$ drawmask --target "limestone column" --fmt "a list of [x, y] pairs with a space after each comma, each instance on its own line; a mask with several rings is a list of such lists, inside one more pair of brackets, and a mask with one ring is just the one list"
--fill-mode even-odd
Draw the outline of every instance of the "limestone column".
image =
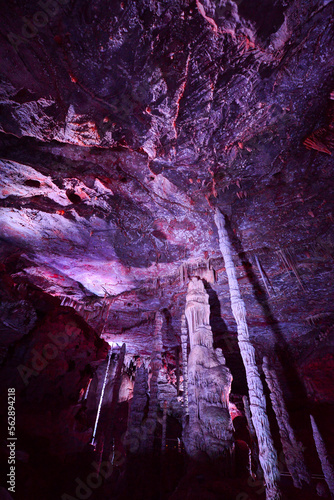
[[183, 399], [184, 403], [185, 413], [187, 415], [189, 414], [188, 399], [188, 334], [186, 320], [184, 313], [181, 318], [181, 340], [183, 371]]
[[281, 500], [281, 495], [278, 483], [280, 478], [278, 466], [277, 455], [271, 434], [269, 422], [266, 410], [266, 401], [260, 376], [256, 362], [255, 354], [255, 350], [250, 341], [246, 316], [246, 311], [244, 302], [241, 296], [232, 257], [232, 249], [228, 234], [225, 225], [225, 216], [216, 208], [215, 221], [218, 229], [220, 249], [224, 259], [230, 292], [230, 296], [232, 311], [237, 324], [238, 338], [238, 342], [246, 373], [252, 419], [257, 436], [259, 448], [259, 458], [261, 466], [263, 470], [266, 487], [266, 496], [267, 500]]
[[242, 399], [244, 407], [245, 414], [248, 425], [250, 436], [253, 439], [251, 440], [257, 441], [256, 435], [251, 416], [248, 398], [244, 395]]
[[162, 429], [161, 449], [162, 454], [164, 454], [166, 450], [166, 443], [167, 423], [167, 408], [168, 404], [167, 401], [164, 401], [163, 410]]
[[248, 398], [245, 394], [242, 399], [246, 418], [250, 435], [251, 441], [251, 451], [253, 463], [255, 464], [256, 470], [256, 474], [262, 473], [259, 461], [258, 449], [258, 445], [257, 438], [254, 426], [252, 420], [250, 409]]
[[176, 370], [176, 382], [177, 396], [179, 396], [180, 386], [180, 365], [179, 360], [180, 356], [179, 352], [179, 348], [178, 345], [175, 349]]
[[313, 433], [314, 440], [319, 458], [321, 463], [321, 465], [325, 478], [327, 484], [329, 488], [332, 498], [334, 498], [334, 468], [331, 462], [324, 442], [314, 418], [311, 414], [310, 416]]
[[153, 448], [154, 438], [154, 434], [156, 427], [158, 407], [159, 406], [158, 395], [158, 379], [160, 370], [162, 366], [161, 352], [163, 347], [162, 342], [162, 332], [163, 318], [160, 312], [157, 312], [155, 318], [155, 324], [153, 341], [154, 343], [154, 348], [151, 359], [151, 371], [152, 373], [150, 381], [150, 395], [148, 413], [145, 428], [146, 426], [147, 437], [145, 445], [146, 450], [150, 452]]
[[210, 315], [209, 298], [204, 287], [202, 280], [196, 277], [191, 279], [188, 286], [185, 314], [188, 325], [190, 344], [190, 351], [188, 359], [188, 399], [189, 419], [185, 424], [183, 431], [183, 439], [188, 455], [197, 460], [219, 460], [224, 466], [221, 472], [228, 472], [232, 466], [232, 456], [234, 448], [232, 422], [229, 410], [229, 394], [232, 380], [232, 376], [229, 370], [225, 365], [225, 359], [220, 349], [213, 349], [213, 336], [209, 321]]
[[128, 426], [125, 438], [125, 445], [128, 451], [132, 454], [138, 454], [142, 452], [144, 442], [147, 434], [143, 432], [142, 426], [148, 397], [148, 371], [142, 363], [136, 370], [134, 388], [133, 393], [133, 397], [131, 402], [128, 420]]
[[288, 470], [292, 477], [294, 486], [298, 488], [303, 488], [303, 481], [309, 485], [311, 478], [307, 470], [301, 447], [301, 443], [297, 442], [294, 431], [291, 426], [289, 416], [284, 399], [283, 391], [276, 372], [272, 365], [269, 365], [268, 358], [264, 357], [262, 366], [270, 392], [270, 397], [277, 421], [283, 450]]

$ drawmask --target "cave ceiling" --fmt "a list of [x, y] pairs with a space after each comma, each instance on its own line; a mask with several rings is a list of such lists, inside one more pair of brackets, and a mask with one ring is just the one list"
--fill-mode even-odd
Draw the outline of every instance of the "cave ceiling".
[[[333, 329], [333, 231], [334, 69], [333, 2], [321, 0], [158, 1], [140, 0], [110, 1], [100, 0], [10, 1], [1, 3], [1, 79], [0, 158], [1, 180], [0, 221], [2, 259], [15, 282], [34, 285], [64, 302], [65, 298], [111, 341], [128, 342], [143, 352], [149, 351], [148, 338], [156, 309], [165, 309], [167, 321], [164, 345], [176, 346], [181, 312], [185, 305], [186, 281], [180, 278], [185, 264], [187, 275], [217, 276], [210, 284], [216, 311], [212, 315], [218, 334], [236, 331], [230, 309], [227, 282], [212, 213], [217, 206], [228, 216], [239, 281], [248, 308], [250, 331], [260, 350], [265, 343], [288, 342], [291, 348], [309, 355], [315, 344], [326, 352]], [[214, 290], [221, 301], [217, 306]]]

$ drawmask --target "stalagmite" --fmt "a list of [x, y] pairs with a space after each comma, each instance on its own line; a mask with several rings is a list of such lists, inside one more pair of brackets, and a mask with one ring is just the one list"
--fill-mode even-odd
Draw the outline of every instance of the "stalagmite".
[[334, 498], [334, 468], [331, 462], [322, 437], [320, 433], [317, 425], [313, 416], [311, 414], [310, 417], [313, 433], [314, 440], [319, 458], [321, 463], [321, 465], [325, 478], [327, 484], [329, 488], [332, 498]]
[[[202, 280], [196, 277], [189, 281], [185, 314], [188, 322], [190, 344], [191, 348], [188, 360], [188, 395], [189, 421], [185, 424], [183, 432], [183, 439], [188, 455], [196, 460], [209, 459], [219, 459], [224, 465], [224, 470], [227, 474], [232, 465], [232, 455], [234, 447], [232, 422], [229, 410], [229, 395], [232, 379], [231, 373], [225, 365], [225, 360], [221, 349], [213, 349], [213, 336], [209, 321], [210, 315], [209, 297], [205, 290]], [[183, 325], [182, 330], [185, 338]]]
[[161, 452], [164, 454], [166, 450], [166, 443], [167, 423], [167, 408], [168, 404], [167, 401], [164, 401], [163, 410], [162, 429], [161, 448]]
[[175, 355], [176, 373], [176, 382], [177, 396], [179, 396], [180, 386], [180, 376], [179, 355], [179, 347], [176, 347], [175, 350]]
[[224, 259], [230, 292], [231, 304], [233, 314], [237, 324], [238, 338], [238, 343], [245, 368], [249, 394], [251, 414], [255, 430], [257, 435], [259, 448], [259, 459], [263, 470], [266, 487], [266, 496], [267, 500], [271, 499], [279, 500], [281, 496], [278, 484], [280, 477], [277, 460], [277, 455], [272, 439], [268, 417], [266, 411], [266, 400], [264, 394], [262, 383], [256, 362], [255, 355], [255, 350], [250, 341], [247, 322], [245, 305], [241, 296], [232, 257], [232, 252], [231, 245], [225, 225], [225, 218], [218, 208], [216, 209], [215, 220], [218, 229], [220, 249]]
[[161, 352], [163, 347], [162, 342], [162, 332], [163, 318], [160, 312], [157, 312], [155, 318], [155, 325], [153, 341], [154, 343], [154, 350], [151, 359], [151, 367], [152, 375], [150, 381], [150, 395], [148, 413], [146, 423], [147, 438], [145, 442], [145, 447], [147, 451], [151, 451], [153, 447], [155, 428], [156, 430], [157, 415], [159, 403], [158, 398], [158, 382], [159, 372], [162, 366]]
[[303, 481], [309, 484], [311, 479], [306, 467], [301, 447], [302, 445], [296, 439], [294, 431], [291, 426], [288, 412], [285, 404], [283, 392], [276, 372], [272, 365], [269, 365], [268, 358], [264, 356], [263, 363], [263, 369], [270, 392], [270, 397], [277, 421], [283, 450], [285, 457], [287, 467], [292, 477], [294, 486], [298, 488], [303, 488]]
[[143, 432], [142, 425], [148, 398], [148, 372], [143, 363], [136, 370], [133, 397], [131, 401], [128, 422], [128, 428], [125, 437], [125, 445], [128, 451], [133, 454], [138, 454], [142, 452], [143, 448], [143, 442], [147, 434]]
[[181, 342], [182, 354], [183, 376], [183, 399], [186, 416], [189, 414], [188, 401], [188, 351], [187, 353], [188, 347], [188, 334], [185, 315], [183, 313], [181, 320]]

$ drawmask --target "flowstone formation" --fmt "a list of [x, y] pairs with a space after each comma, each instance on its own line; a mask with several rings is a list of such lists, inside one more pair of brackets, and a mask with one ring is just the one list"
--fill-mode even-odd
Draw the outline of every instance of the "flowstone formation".
[[224, 460], [224, 468], [231, 466], [231, 455], [234, 449], [232, 430], [232, 422], [229, 410], [229, 396], [232, 380], [232, 376], [229, 370], [225, 365], [225, 359], [220, 349], [213, 349], [213, 336], [209, 321], [210, 313], [209, 298], [201, 279], [195, 277], [189, 282], [185, 314], [187, 319], [190, 343], [190, 352], [188, 360], [188, 386], [189, 416], [184, 428], [183, 439], [186, 450], [190, 457], [197, 460], [216, 459]]

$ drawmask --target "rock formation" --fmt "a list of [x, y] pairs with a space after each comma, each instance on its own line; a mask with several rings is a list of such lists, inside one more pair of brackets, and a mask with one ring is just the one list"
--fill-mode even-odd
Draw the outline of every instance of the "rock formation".
[[139, 454], [144, 451], [146, 434], [143, 430], [144, 429], [143, 422], [145, 414], [145, 410], [148, 400], [148, 372], [145, 366], [142, 363], [136, 370], [133, 397], [131, 401], [127, 432], [124, 438], [124, 442], [127, 449], [131, 454]]
[[218, 230], [220, 249], [224, 259], [229, 286], [232, 311], [237, 324], [238, 338], [238, 343], [245, 368], [249, 393], [250, 406], [252, 418], [258, 441], [259, 449], [259, 459], [263, 471], [266, 484], [266, 496], [267, 500], [279, 500], [281, 497], [278, 483], [280, 476], [277, 461], [277, 455], [272, 439], [268, 417], [266, 411], [266, 402], [262, 383], [256, 362], [255, 355], [255, 350], [250, 341], [246, 316], [246, 311], [244, 302], [241, 296], [232, 257], [232, 249], [228, 234], [225, 225], [225, 218], [218, 208], [215, 213], [215, 220]]
[[[240, 477], [222, 482], [220, 473], [208, 484], [206, 473], [212, 466], [202, 463], [192, 475], [182, 439], [182, 426], [188, 413], [188, 338], [181, 321], [188, 282], [196, 276], [204, 280], [210, 303], [210, 321], [215, 347], [221, 347], [233, 378], [230, 413], [235, 425], [235, 438], [251, 447], [253, 472], [258, 469], [253, 446], [243, 416], [242, 396], [261, 389], [260, 385], [248, 388], [229, 298], [229, 288], [212, 212], [214, 206], [230, 217], [232, 240], [243, 264], [235, 270], [246, 309], [250, 340], [243, 334], [241, 351], [249, 356], [247, 378], [258, 378], [251, 343], [258, 363], [267, 355], [274, 358], [278, 351], [287, 389], [284, 394], [291, 422], [306, 446], [305, 458], [313, 476], [321, 472], [309, 421], [310, 408], [325, 439], [328, 455], [334, 446], [334, 437], [330, 431], [334, 417], [333, 363], [334, 201], [334, 0], [10, 0], [0, 2], [0, 407], [6, 410], [7, 387], [16, 387], [17, 459], [17, 500], [79, 498], [76, 479], [90, 479], [97, 452], [90, 445], [107, 363], [107, 345], [114, 348], [97, 428], [99, 458], [102, 444], [112, 445], [114, 470], [108, 486], [93, 489], [90, 499], [133, 500], [201, 498], [259, 500], [262, 494]], [[138, 486], [138, 468], [146, 443], [150, 449], [155, 422], [153, 454], [158, 465], [163, 402], [167, 401], [165, 458], [163, 471], [166, 481], [161, 490], [152, 486], [162, 477], [151, 461], [139, 470], [144, 478], [153, 471], [143, 491]], [[155, 311], [164, 311], [162, 368], [157, 379], [152, 356], [155, 350]], [[316, 479], [296, 492], [291, 479], [282, 477], [282, 495], [314, 500]], [[118, 403], [113, 398], [113, 378], [118, 376], [116, 353], [124, 342], [127, 348]], [[116, 465], [120, 454], [126, 462], [133, 459], [133, 491], [122, 492], [123, 466]], [[261, 461], [272, 463], [266, 418], [258, 415], [257, 431], [267, 436], [259, 448], [268, 450]], [[8, 474], [6, 428], [0, 428], [0, 470]], [[268, 412], [273, 440], [278, 444], [280, 438], [273, 411]], [[182, 365], [180, 355], [180, 394], [176, 351], [182, 346]], [[244, 450], [235, 446], [236, 471]], [[208, 341], [204, 327], [198, 336]], [[258, 413], [264, 411], [262, 393]], [[156, 420], [156, 384], [159, 407]], [[107, 442], [112, 423], [112, 443]], [[198, 373], [208, 369], [199, 364]]]
[[231, 459], [231, 454], [233, 450], [232, 423], [229, 411], [229, 395], [232, 379], [231, 373], [225, 365], [225, 360], [221, 349], [213, 349], [213, 336], [209, 321], [210, 311], [207, 294], [202, 281], [198, 278], [194, 278], [189, 282], [185, 313], [189, 329], [190, 349], [188, 361], [188, 381], [189, 419], [184, 428], [183, 437], [186, 450], [190, 457], [198, 460], [202, 460], [208, 457], [212, 459], [220, 459], [224, 457], [226, 467]]
[[269, 363], [268, 358], [264, 357], [262, 365], [268, 387], [270, 391], [270, 397], [277, 421], [284, 455], [287, 467], [292, 477], [294, 486], [298, 488], [303, 488], [303, 482], [309, 484], [311, 480], [310, 474], [307, 470], [302, 450], [302, 444], [297, 441], [294, 431], [290, 423], [289, 415], [285, 404], [283, 391], [276, 372], [272, 363]]
[[249, 432], [251, 441], [251, 458], [257, 475], [261, 475], [261, 467], [259, 461], [259, 456], [258, 443], [256, 434], [251, 415], [248, 397], [245, 394], [242, 398], [244, 409], [244, 411], [247, 422]]
[[182, 355], [183, 377], [183, 400], [185, 412], [187, 416], [189, 413], [188, 398], [188, 334], [186, 320], [184, 313], [181, 319], [181, 343]]
[[313, 433], [314, 440], [325, 478], [327, 484], [331, 494], [332, 498], [334, 498], [334, 468], [328, 453], [324, 442], [314, 418], [313, 415], [310, 415], [311, 422]]
[[149, 386], [149, 401], [148, 412], [145, 424], [146, 432], [147, 436], [145, 442], [145, 448], [147, 452], [152, 452], [153, 446], [155, 427], [156, 429], [157, 416], [159, 404], [158, 392], [159, 388], [158, 382], [159, 374], [162, 364], [161, 358], [162, 344], [162, 332], [163, 318], [160, 312], [157, 312], [155, 318], [155, 324], [153, 344], [153, 351], [151, 357], [151, 374]]

